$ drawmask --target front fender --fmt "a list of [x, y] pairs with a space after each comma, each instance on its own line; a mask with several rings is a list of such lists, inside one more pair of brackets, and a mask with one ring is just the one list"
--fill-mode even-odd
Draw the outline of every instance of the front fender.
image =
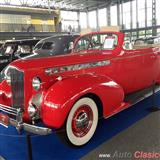
[[0, 104], [7, 105], [7, 106], [11, 106], [11, 97], [12, 99], [11, 91], [11, 87], [7, 84], [6, 80], [3, 80], [0, 84]]
[[87, 94], [91, 93], [96, 95], [101, 99], [103, 107], [103, 113], [104, 117], [111, 113], [118, 107], [119, 107], [124, 98], [124, 93], [122, 88], [115, 82], [108, 77], [90, 74], [84, 74], [86, 75], [81, 75], [67, 78], [60, 81], [58, 81], [49, 88], [44, 97], [42, 106], [41, 115], [43, 122], [48, 126], [56, 128], [60, 128], [63, 124], [64, 123], [67, 116], [74, 103], [81, 97]]

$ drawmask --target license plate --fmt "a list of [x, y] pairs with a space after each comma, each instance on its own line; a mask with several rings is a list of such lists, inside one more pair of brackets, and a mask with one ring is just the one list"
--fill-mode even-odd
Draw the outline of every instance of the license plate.
[[9, 117], [8, 116], [1, 113], [0, 114], [0, 125], [3, 125], [4, 127], [8, 127], [9, 123]]

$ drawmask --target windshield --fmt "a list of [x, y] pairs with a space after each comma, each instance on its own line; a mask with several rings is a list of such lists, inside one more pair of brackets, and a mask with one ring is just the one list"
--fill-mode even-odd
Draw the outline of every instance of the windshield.
[[112, 50], [117, 46], [118, 40], [118, 36], [115, 34], [110, 33], [107, 33], [103, 34], [98, 34], [88, 35], [81, 37], [78, 41], [75, 46], [75, 50], [73, 51], [78, 52], [85, 50], [100, 50], [98, 49], [105, 50]]

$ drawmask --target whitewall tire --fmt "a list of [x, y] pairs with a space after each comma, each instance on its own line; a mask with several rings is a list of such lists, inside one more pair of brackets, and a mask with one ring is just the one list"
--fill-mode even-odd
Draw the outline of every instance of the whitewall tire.
[[66, 134], [68, 139], [73, 145], [77, 146], [81, 146], [87, 143], [92, 137], [97, 127], [98, 119], [98, 111], [97, 106], [93, 99], [86, 97], [79, 99], [73, 106], [69, 114], [67, 119], [65, 128], [66, 130]]

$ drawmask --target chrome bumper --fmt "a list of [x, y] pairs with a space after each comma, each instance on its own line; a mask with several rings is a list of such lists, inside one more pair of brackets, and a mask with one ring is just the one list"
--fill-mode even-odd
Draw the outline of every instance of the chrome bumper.
[[23, 129], [28, 132], [40, 135], [47, 135], [52, 133], [52, 130], [49, 128], [41, 127], [33, 125], [28, 124], [26, 123], [22, 123], [19, 127], [17, 124], [18, 124], [16, 120], [10, 118], [9, 122], [11, 123], [9, 124], [17, 128], [17, 130], [20, 130], [18, 128], [21, 127], [19, 128]]
[[18, 109], [11, 107], [0, 104], [0, 112], [1, 112], [8, 115], [12, 115], [16, 117], [16, 120], [11, 118], [9, 118], [9, 125], [13, 126], [20, 132], [22, 129], [28, 132], [40, 135], [47, 135], [52, 133], [52, 129], [44, 127], [40, 127], [35, 125], [28, 124], [23, 122], [22, 118], [23, 112], [21, 109]]

